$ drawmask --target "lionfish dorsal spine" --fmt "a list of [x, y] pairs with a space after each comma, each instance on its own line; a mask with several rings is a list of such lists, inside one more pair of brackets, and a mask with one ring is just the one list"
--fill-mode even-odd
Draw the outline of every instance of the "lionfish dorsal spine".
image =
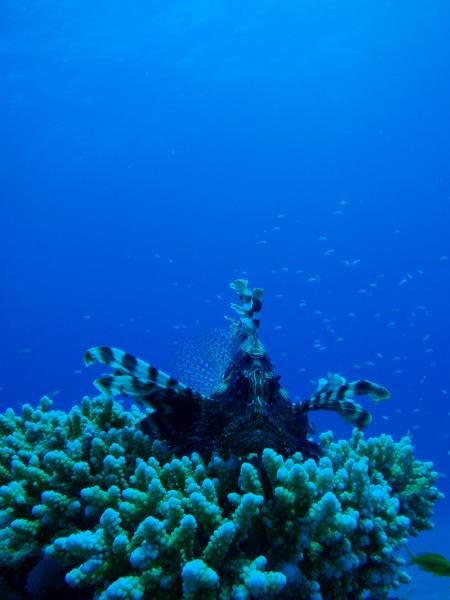
[[249, 286], [248, 280], [242, 279], [237, 279], [230, 283], [230, 288], [236, 292], [240, 299], [242, 305], [231, 303], [231, 308], [239, 315], [239, 320], [236, 324], [236, 328], [242, 327], [247, 335], [251, 335], [256, 338], [260, 323], [260, 318], [262, 307], [263, 294], [264, 292], [262, 288], [255, 288], [252, 290]]

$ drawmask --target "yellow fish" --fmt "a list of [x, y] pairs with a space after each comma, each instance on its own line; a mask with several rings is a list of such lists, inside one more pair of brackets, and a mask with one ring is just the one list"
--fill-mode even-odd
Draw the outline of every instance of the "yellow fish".
[[450, 561], [441, 555], [433, 553], [421, 553], [415, 556], [414, 556], [408, 548], [407, 550], [411, 560], [409, 565], [413, 564], [417, 566], [422, 570], [433, 574], [440, 577], [445, 576], [450, 577]]

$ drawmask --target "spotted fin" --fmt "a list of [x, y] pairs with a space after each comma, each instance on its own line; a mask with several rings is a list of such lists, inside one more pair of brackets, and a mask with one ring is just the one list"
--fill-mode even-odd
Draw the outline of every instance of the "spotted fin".
[[182, 381], [194, 390], [205, 396], [211, 396], [219, 385], [226, 370], [230, 364], [240, 344], [240, 338], [228, 329], [222, 329], [214, 328], [203, 334], [182, 341], [177, 344], [174, 358], [170, 367], [170, 371], [177, 379]]
[[320, 410], [330, 410], [336, 412], [347, 422], [355, 425], [359, 428], [364, 429], [370, 424], [372, 417], [370, 413], [360, 405], [351, 399], [356, 396], [368, 395], [373, 401], [378, 402], [386, 399], [390, 396], [387, 389], [372, 382], [367, 380], [359, 380], [347, 383], [345, 379], [338, 375], [334, 374], [329, 374], [328, 379], [323, 379], [319, 381], [319, 388], [313, 396], [308, 400], [302, 403], [302, 408], [307, 411]]

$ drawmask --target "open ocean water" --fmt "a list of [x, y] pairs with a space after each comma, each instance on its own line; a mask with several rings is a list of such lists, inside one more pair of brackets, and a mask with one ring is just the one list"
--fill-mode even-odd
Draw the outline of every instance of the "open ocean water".
[[[439, 487], [448, 497], [437, 504], [434, 530], [410, 541], [411, 550], [440, 552], [450, 558], [449, 463], [450, 455], [450, 3], [443, 0], [352, 0], [144, 1], [0, 0], [0, 406], [17, 408], [49, 394], [58, 408], [68, 409], [85, 394], [94, 394], [93, 373], [83, 368], [83, 350], [97, 344], [120, 346], [168, 371], [177, 342], [224, 324], [233, 296], [227, 283], [239, 276], [266, 290], [260, 334], [291, 396], [306, 398], [328, 371], [339, 372], [350, 380], [364, 376], [391, 389], [390, 401], [370, 408], [374, 416], [368, 434], [412, 435], [418, 458], [433, 461], [440, 474]], [[450, 598], [450, 583], [412, 569], [413, 583], [398, 595], [419, 600]], [[332, 429], [337, 437], [348, 437], [351, 429], [332, 414], [312, 415], [317, 431]]]

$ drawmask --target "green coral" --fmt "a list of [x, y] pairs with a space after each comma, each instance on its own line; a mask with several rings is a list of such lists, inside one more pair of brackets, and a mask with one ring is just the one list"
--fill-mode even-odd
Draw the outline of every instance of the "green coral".
[[408, 437], [397, 443], [388, 436], [367, 439], [356, 429], [349, 441], [334, 442], [331, 433], [320, 436], [324, 456], [317, 462], [303, 459], [299, 452], [286, 459], [269, 449], [242, 462], [214, 454], [206, 464], [198, 453], [174, 459], [158, 441], [152, 442], [135, 426], [144, 415], [135, 408], [130, 413], [108, 396], [92, 399], [84, 398], [81, 407], [75, 407], [68, 413], [51, 410], [51, 400], [44, 398], [37, 409], [24, 405], [21, 417], [9, 409], [0, 417], [0, 574], [29, 568], [40, 560], [42, 553], [65, 566], [67, 583], [74, 587], [91, 587], [98, 599], [200, 598], [244, 600], [249, 598], [306, 597], [310, 599], [360, 597], [367, 590], [379, 599], [408, 579], [397, 553], [408, 537], [428, 528], [434, 503], [442, 496], [434, 485], [437, 477], [430, 463], [416, 460]]

